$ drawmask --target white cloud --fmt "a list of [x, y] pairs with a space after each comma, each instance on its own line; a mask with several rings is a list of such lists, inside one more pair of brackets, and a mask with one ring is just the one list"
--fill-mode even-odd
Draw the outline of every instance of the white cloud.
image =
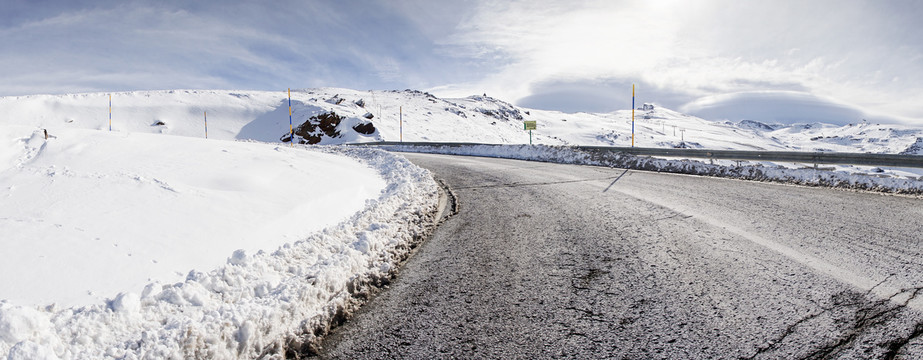
[[433, 15], [437, 19], [447, 19], [448, 12], [432, 10], [411, 12], [415, 5], [410, 2], [384, 3], [369, 1], [344, 2], [332, 1], [303, 2], [297, 1], [263, 2], [229, 1], [214, 3], [168, 1], [152, 3], [106, 1], [90, 4], [49, 1], [39, 16], [16, 19], [0, 16], [0, 48], [17, 50], [0, 52], [0, 76], [6, 80], [0, 84], [0, 95], [16, 95], [40, 92], [64, 93], [68, 92], [179, 88], [228, 88], [265, 89], [312, 86], [336, 86], [358, 88], [391, 88], [424, 87], [463, 79], [467, 71], [447, 71], [442, 67], [444, 55], [435, 54], [432, 37], [447, 33], [455, 25], [440, 25], [421, 19], [421, 15]]
[[215, 65], [230, 62], [263, 69], [273, 69], [273, 64], [268, 59], [247, 49], [247, 44], [257, 41], [273, 44], [282, 42], [253, 29], [234, 28], [213, 19], [193, 15], [185, 11], [146, 7], [117, 6], [113, 8], [82, 10], [22, 24], [17, 27], [3, 30], [3, 47], [18, 50], [0, 55], [4, 63], [14, 65], [0, 69], [3, 74], [13, 78], [21, 78], [23, 82], [10, 82], [0, 85], [0, 93], [11, 93], [18, 87], [53, 88], [58, 91], [62, 89], [101, 90], [124, 87], [129, 84], [139, 87], [202, 87], [216, 85], [229, 85], [231, 81], [216, 81]]
[[[717, 1], [540, 1], [482, 2], [472, 16], [466, 19], [446, 45], [455, 48], [455, 54], [489, 62], [506, 62], [498, 71], [463, 88], [479, 88], [513, 100], [534, 96], [543, 83], [586, 83], [589, 88], [600, 82], [645, 83], [661, 92], [687, 95], [687, 101], [718, 94], [766, 90], [804, 91], [840, 102], [848, 102], [868, 112], [884, 114], [905, 120], [923, 119], [923, 113], [911, 104], [923, 102], [923, 65], [920, 61], [923, 47], [911, 34], [923, 33], [923, 26], [913, 21], [914, 15], [923, 15], [923, 7], [914, 3], [846, 2], [824, 0], [811, 2], [793, 1], [753, 2]], [[909, 28], [895, 29], [895, 24]]]
[[751, 91], [799, 91], [849, 104], [866, 112], [909, 121], [923, 118], [923, 46], [918, 39], [922, 32], [923, 2], [903, 0], [888, 1], [783, 0], [767, 2], [710, 0], [692, 1], [667, 0], [505, 1], [481, 0], [452, 1], [403, 0], [390, 2], [360, 1], [198, 2], [173, 1], [145, 2], [47, 0], [40, 9], [23, 0], [12, 0], [9, 12], [0, 14], [0, 48], [14, 50], [0, 52], [0, 95], [175, 88], [217, 88], [274, 89], [309, 86], [332, 86], [358, 88], [418, 88], [448, 97], [485, 93], [511, 101], [526, 100], [538, 105], [559, 93], [564, 100], [553, 106], [567, 110], [613, 110], [626, 102], [609, 98], [623, 96], [632, 83], [639, 84], [641, 98], [675, 108], [703, 97]]

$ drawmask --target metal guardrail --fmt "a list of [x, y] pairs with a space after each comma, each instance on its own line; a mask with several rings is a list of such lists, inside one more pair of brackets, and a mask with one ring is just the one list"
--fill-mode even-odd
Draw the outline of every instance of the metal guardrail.
[[[568, 146], [579, 150], [598, 152], [620, 152], [634, 155], [686, 158], [736, 160], [809, 163], [814, 164], [843, 164], [875, 166], [923, 168], [923, 155], [878, 154], [868, 153], [812, 152], [782, 151], [709, 150], [701, 149], [624, 147], [587, 146]], [[352, 145], [369, 145], [373, 146], [388, 145], [460, 147], [467, 146], [502, 146], [497, 144], [454, 142], [397, 142], [388, 141], [383, 142], [348, 144]]]

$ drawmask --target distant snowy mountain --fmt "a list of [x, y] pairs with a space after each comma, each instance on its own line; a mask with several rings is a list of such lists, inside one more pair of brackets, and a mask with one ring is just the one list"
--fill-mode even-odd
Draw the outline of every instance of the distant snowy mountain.
[[[291, 127], [296, 131], [295, 142], [328, 144], [377, 141], [449, 141], [520, 144], [529, 142], [529, 133], [523, 130], [523, 120], [536, 120], [538, 127], [533, 133], [533, 142], [538, 144], [567, 145], [631, 146], [631, 109], [601, 114], [571, 113], [523, 108], [488, 96], [443, 99], [421, 91], [363, 91], [333, 88], [292, 90], [291, 97]], [[738, 122], [710, 121], [654, 105], [645, 110], [635, 110], [635, 147], [682, 147], [715, 149], [825, 151], [920, 154], [923, 130], [897, 125], [879, 125], [864, 122], [842, 126], [821, 123], [784, 125], [745, 120]], [[287, 92], [198, 90], [172, 90], [112, 93], [112, 131], [145, 132], [197, 137], [205, 137], [206, 112], [209, 138], [253, 140], [268, 142], [289, 141], [289, 105]], [[109, 130], [109, 93], [68, 95], [41, 95], [0, 98], [0, 123], [22, 125], [45, 129], [52, 133], [61, 128], [82, 128]]]
[[793, 91], [749, 91], [708, 96], [699, 99], [682, 107], [683, 112], [710, 119], [728, 119], [734, 121], [741, 119], [756, 119], [763, 122], [789, 124], [822, 122], [829, 124], [844, 125], [861, 121], [869, 117], [859, 109], [808, 93]]

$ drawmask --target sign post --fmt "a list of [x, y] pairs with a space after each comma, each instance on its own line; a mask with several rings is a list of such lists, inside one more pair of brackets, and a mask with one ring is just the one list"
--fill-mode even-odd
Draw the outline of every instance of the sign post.
[[524, 121], [524, 130], [528, 130], [529, 131], [530, 145], [532, 145], [532, 130], [533, 130], [537, 129], [537, 125], [536, 121]]

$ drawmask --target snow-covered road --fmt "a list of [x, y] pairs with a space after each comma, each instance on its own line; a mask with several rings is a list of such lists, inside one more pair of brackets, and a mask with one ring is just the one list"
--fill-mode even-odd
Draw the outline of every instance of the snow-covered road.
[[917, 296], [923, 287], [923, 251], [919, 246], [923, 224], [923, 198], [594, 167], [455, 156], [408, 154], [409, 159], [445, 180], [459, 198], [459, 213], [447, 221], [407, 264], [396, 282], [326, 340], [322, 356], [336, 358], [471, 358], [535, 358], [548, 357], [603, 358], [884, 358], [899, 354], [911, 359], [923, 357], [923, 301]]

